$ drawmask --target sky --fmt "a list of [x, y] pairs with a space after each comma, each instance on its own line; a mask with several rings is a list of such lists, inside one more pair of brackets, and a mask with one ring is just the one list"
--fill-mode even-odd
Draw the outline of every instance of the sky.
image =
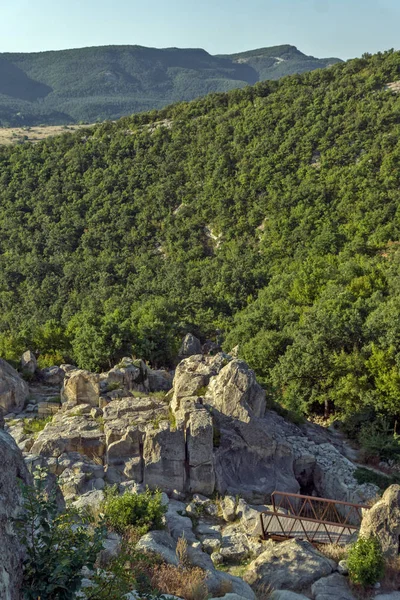
[[135, 44], [154, 47], [202, 47], [212, 54], [237, 52], [262, 47], [289, 43], [298, 47], [302, 52], [319, 57], [337, 57], [345, 59], [391, 48], [400, 49], [400, 0], [130, 0], [0, 0], [0, 17], [2, 24], [0, 52], [27, 52], [117, 44]]

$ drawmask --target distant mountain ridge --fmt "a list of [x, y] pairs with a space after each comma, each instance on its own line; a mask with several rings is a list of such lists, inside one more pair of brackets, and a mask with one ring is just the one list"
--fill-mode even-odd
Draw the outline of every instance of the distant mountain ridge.
[[213, 56], [202, 49], [182, 49], [174, 48], [160, 49], [137, 46], [106, 46], [34, 53], [0, 53], [0, 126], [51, 124], [62, 124], [118, 118], [136, 112], [160, 108], [179, 101], [186, 101], [215, 92], [223, 92], [253, 84], [266, 79], [278, 79], [283, 76], [326, 67], [341, 61], [337, 58], [319, 59], [311, 56], [307, 56], [291, 45], [282, 45], [234, 54]]

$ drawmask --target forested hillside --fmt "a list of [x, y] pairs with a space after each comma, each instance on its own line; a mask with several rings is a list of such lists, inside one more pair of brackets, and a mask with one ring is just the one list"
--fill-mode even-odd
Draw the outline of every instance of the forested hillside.
[[334, 58], [318, 59], [304, 54], [293, 46], [284, 45], [224, 56], [213, 56], [201, 49], [159, 49], [136, 46], [108, 46], [35, 53], [0, 53], [0, 126], [22, 126], [68, 124], [83, 121], [93, 122], [114, 119], [136, 112], [163, 107], [173, 102], [190, 100], [214, 92], [223, 92], [253, 84], [264, 79], [277, 79], [283, 76], [326, 67], [340, 61]]
[[271, 398], [296, 411], [318, 411], [321, 406], [348, 416], [370, 407], [395, 419], [400, 413], [400, 97], [385, 85], [400, 78], [400, 53], [391, 51], [335, 66], [181, 104], [41, 142], [35, 146], [25, 145], [0, 149], [0, 356], [13, 359], [28, 346], [41, 352], [41, 363], [70, 360], [90, 369], [101, 369], [129, 352], [158, 365], [172, 363], [182, 334], [189, 331], [206, 338], [221, 330], [226, 351], [239, 343], [240, 353], [263, 380]]

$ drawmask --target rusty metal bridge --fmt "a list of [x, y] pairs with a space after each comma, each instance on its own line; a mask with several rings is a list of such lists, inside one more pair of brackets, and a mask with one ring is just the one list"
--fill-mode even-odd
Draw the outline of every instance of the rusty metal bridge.
[[363, 509], [368, 509], [368, 506], [335, 500], [274, 491], [272, 495], [272, 510], [260, 512], [261, 538], [266, 539], [283, 540], [292, 538], [305, 539], [312, 543], [323, 544], [329, 543], [344, 545], [350, 542], [352, 537], [359, 529], [361, 522]]

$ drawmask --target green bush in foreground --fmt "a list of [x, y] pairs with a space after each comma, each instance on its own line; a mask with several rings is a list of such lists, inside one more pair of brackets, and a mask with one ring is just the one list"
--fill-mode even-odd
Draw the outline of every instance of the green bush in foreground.
[[378, 582], [384, 574], [384, 560], [380, 543], [375, 537], [365, 538], [360, 537], [350, 548], [347, 559], [350, 578], [352, 582], [365, 586], [371, 586]]
[[141, 494], [131, 493], [126, 491], [123, 495], [119, 496], [115, 486], [106, 492], [106, 498], [103, 506], [106, 522], [109, 526], [117, 532], [122, 533], [130, 526], [137, 528], [143, 534], [152, 529], [159, 529], [163, 528], [163, 516], [166, 511], [166, 507], [162, 505], [161, 492], [158, 491], [153, 492], [147, 489], [145, 493]]
[[42, 469], [37, 469], [34, 475], [34, 486], [22, 485], [23, 501], [24, 510], [20, 519], [16, 524], [21, 541], [26, 548], [22, 593], [24, 600], [72, 600], [80, 589], [83, 576], [81, 572], [82, 567], [93, 568], [97, 555], [102, 548], [106, 532], [105, 526], [100, 525], [95, 527], [86, 513], [70, 508], [64, 512], [58, 512], [55, 487], [49, 493], [46, 489], [47, 472]]

